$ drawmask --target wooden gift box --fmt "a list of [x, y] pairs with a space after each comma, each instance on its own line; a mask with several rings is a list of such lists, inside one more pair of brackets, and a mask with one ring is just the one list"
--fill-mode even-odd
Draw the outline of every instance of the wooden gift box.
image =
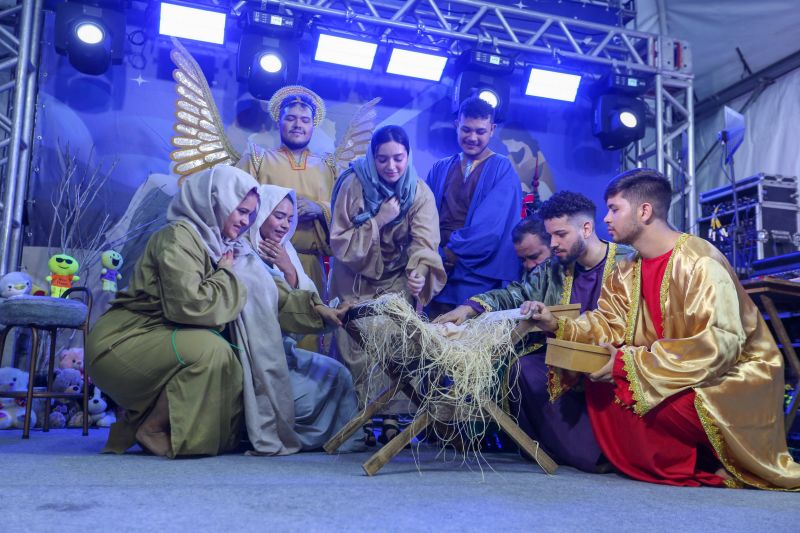
[[604, 366], [609, 360], [610, 356], [606, 348], [593, 345], [549, 338], [547, 342], [546, 356], [545, 361], [547, 365], [578, 372], [591, 373], [595, 372]]

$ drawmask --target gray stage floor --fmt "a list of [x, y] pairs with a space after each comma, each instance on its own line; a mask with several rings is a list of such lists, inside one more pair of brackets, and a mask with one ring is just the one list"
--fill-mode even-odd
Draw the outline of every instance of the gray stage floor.
[[800, 494], [747, 490], [674, 488], [636, 482], [614, 474], [592, 475], [563, 467], [553, 476], [547, 476], [538, 467], [510, 454], [487, 454], [492, 469], [438, 458], [434, 449], [422, 446], [416, 455], [408, 449], [373, 478], [364, 475], [360, 466], [369, 454], [329, 456], [317, 452], [277, 458], [230, 455], [213, 458], [169, 460], [133, 453], [123, 456], [99, 455], [107, 430], [91, 430], [90, 437], [81, 437], [77, 430], [55, 430], [48, 433], [33, 432], [30, 440], [22, 441], [20, 431], [0, 431], [0, 461], [3, 466], [4, 510], [1, 528], [4, 532], [31, 531], [306, 531], [711, 531], [800, 531]]

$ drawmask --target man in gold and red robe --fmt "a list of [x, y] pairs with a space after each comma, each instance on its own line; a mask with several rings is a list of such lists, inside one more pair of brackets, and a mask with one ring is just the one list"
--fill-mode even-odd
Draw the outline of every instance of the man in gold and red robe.
[[783, 418], [784, 370], [782, 357], [758, 309], [743, 289], [724, 256], [706, 240], [675, 231], [667, 220], [672, 193], [669, 181], [656, 171], [638, 168], [615, 177], [606, 190], [608, 232], [616, 242], [633, 245], [637, 252], [621, 262], [604, 283], [596, 311], [586, 312], [577, 319], [555, 319], [541, 302], [525, 302], [521, 311], [534, 310], [533, 322], [561, 339], [607, 346], [611, 355], [609, 362], [585, 381], [587, 405], [593, 430], [604, 454], [618, 470], [634, 479], [663, 484], [687, 486], [748, 486], [773, 489], [800, 490], [800, 464], [795, 463], [787, 450]]

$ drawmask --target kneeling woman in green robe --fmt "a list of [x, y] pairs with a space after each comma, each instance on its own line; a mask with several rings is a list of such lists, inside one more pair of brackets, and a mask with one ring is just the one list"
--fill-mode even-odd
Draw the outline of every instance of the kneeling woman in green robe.
[[170, 225], [153, 234], [137, 264], [129, 286], [118, 294], [111, 307], [95, 324], [86, 342], [88, 373], [98, 386], [125, 409], [125, 416], [111, 427], [105, 452], [123, 453], [136, 442], [156, 455], [172, 457], [183, 455], [216, 455], [238, 446], [242, 424], [242, 368], [234, 349], [220, 333], [227, 324], [237, 319], [245, 303], [246, 289], [233, 271], [234, 259], [249, 249], [240, 238], [254, 222], [259, 203], [257, 182], [245, 172], [225, 165], [219, 165], [187, 179], [170, 205], [167, 216]]

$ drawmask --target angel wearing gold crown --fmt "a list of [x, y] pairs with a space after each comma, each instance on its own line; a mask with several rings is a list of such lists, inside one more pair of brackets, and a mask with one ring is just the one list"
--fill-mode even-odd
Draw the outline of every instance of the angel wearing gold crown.
[[243, 156], [234, 150], [226, 136], [210, 90], [202, 72], [193, 58], [177, 40], [173, 40], [174, 47], [171, 56], [176, 66], [173, 76], [177, 83], [178, 96], [175, 128], [177, 135], [171, 141], [176, 148], [169, 157], [176, 162], [175, 171], [183, 178], [198, 171], [221, 163], [235, 165], [251, 174], [261, 183], [281, 186], [296, 190], [298, 226], [291, 241], [299, 255], [301, 265], [322, 295], [326, 284], [321, 258], [332, 255], [327, 241], [331, 219], [330, 199], [335, 179], [356, 157], [365, 153], [374, 128], [375, 108], [380, 99], [376, 98], [362, 105], [351, 120], [347, 132], [333, 154], [319, 155], [311, 153], [308, 146], [315, 128], [324, 121], [326, 110], [324, 102], [315, 92], [298, 85], [287, 86], [277, 91], [268, 102], [269, 113], [279, 128], [281, 144], [278, 148], [267, 148], [251, 143]]

